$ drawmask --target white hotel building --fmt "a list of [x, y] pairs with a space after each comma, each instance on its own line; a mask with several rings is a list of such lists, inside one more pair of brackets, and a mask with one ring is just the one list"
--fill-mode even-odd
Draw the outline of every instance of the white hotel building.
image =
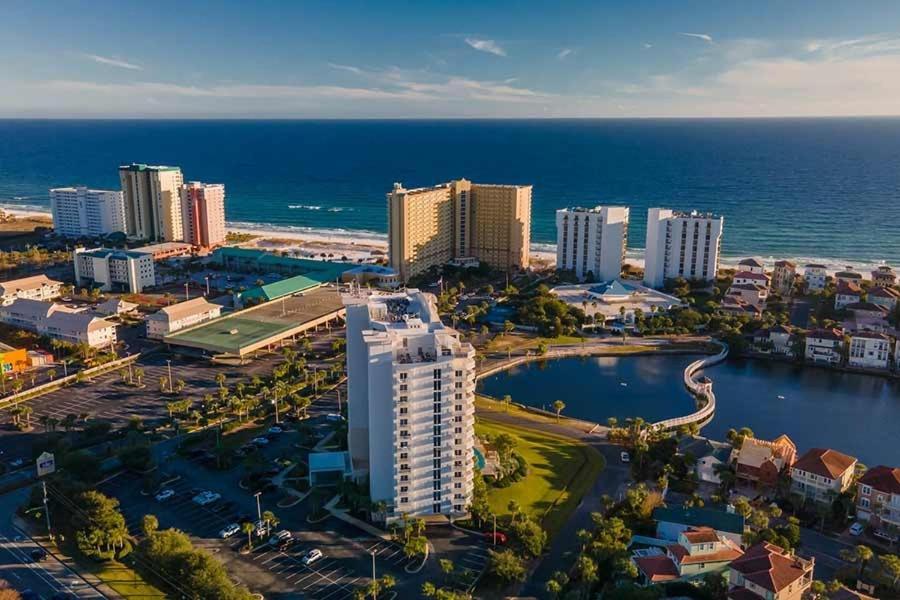
[[620, 277], [627, 241], [629, 218], [629, 208], [617, 206], [597, 206], [593, 208], [569, 208], [556, 211], [557, 237], [557, 269], [574, 271], [576, 276], [582, 281], [591, 273], [596, 281], [609, 281]]
[[389, 519], [396, 519], [402, 513], [414, 516], [441, 514], [453, 517], [464, 515], [471, 500], [473, 485], [474, 401], [475, 377], [474, 348], [468, 343], [460, 341], [458, 333], [440, 323], [433, 295], [411, 289], [404, 293], [385, 295], [348, 295], [343, 299], [347, 309], [347, 341], [349, 448], [355, 479], [362, 480], [368, 476], [372, 502], [384, 501], [390, 506]]
[[724, 218], [720, 216], [695, 212], [686, 213], [660, 208], [650, 208], [648, 212], [645, 252], [645, 269], [644, 282], [648, 287], [659, 288], [663, 286], [666, 280], [681, 277], [687, 280], [714, 281], [717, 275]]
[[54, 229], [57, 234], [70, 237], [97, 236], [118, 232], [125, 232], [125, 213], [123, 192], [119, 191], [97, 190], [84, 187], [66, 187], [50, 189], [51, 207]]

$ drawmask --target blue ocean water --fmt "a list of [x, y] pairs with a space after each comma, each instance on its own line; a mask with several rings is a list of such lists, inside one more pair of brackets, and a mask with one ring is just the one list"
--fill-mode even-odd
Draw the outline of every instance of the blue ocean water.
[[647, 207], [658, 206], [716, 212], [725, 216], [724, 254], [739, 255], [900, 262], [900, 119], [665, 120], [228, 121], [0, 121], [0, 204], [48, 206], [47, 188], [78, 183], [101, 188], [118, 187], [117, 165], [132, 162], [180, 165], [187, 179], [226, 183], [228, 221], [293, 228], [361, 230], [384, 233], [386, 228], [385, 194], [396, 180], [411, 188], [462, 177], [484, 182], [533, 184], [533, 242], [555, 242], [554, 209], [570, 205], [626, 204], [632, 207], [629, 247], [643, 247]]

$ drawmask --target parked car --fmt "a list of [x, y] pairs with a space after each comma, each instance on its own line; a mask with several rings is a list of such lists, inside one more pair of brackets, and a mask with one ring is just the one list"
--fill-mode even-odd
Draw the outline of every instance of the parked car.
[[269, 545], [278, 545], [279, 543], [292, 538], [290, 531], [286, 530], [280, 530], [271, 536], [269, 540]]
[[324, 556], [322, 552], [318, 549], [312, 549], [303, 556], [301, 560], [302, 564], [308, 566], [312, 564], [320, 559]]
[[273, 426], [268, 429], [268, 433], [271, 434], [279, 434], [283, 433], [284, 430], [279, 426]]
[[505, 533], [501, 532], [495, 532], [497, 533], [489, 532], [485, 534], [485, 539], [489, 544], [504, 545], [507, 543], [508, 539]]
[[34, 548], [30, 553], [31, 558], [36, 562], [40, 562], [44, 561], [47, 557], [47, 552], [40, 548]]
[[224, 527], [219, 533], [219, 538], [226, 539], [236, 534], [240, 531], [240, 527], [237, 523], [233, 523]]
[[175, 491], [172, 489], [163, 489], [155, 495], [155, 500], [158, 502], [164, 502], [170, 499], [175, 496]]
[[268, 444], [269, 440], [264, 437], [261, 436], [251, 439], [251, 443], [257, 446], [264, 446]]
[[200, 493], [193, 497], [192, 501], [196, 504], [201, 506], [205, 506], [214, 502], [215, 502], [221, 498], [221, 496], [219, 493], [208, 491], [204, 491]]
[[326, 420], [330, 422], [339, 422], [344, 420], [344, 418], [341, 414], [331, 413], [326, 415]]
[[623, 463], [629, 463], [630, 461], [630, 456], [628, 452], [623, 451], [620, 455], [621, 461]]
[[856, 522], [851, 525], [849, 529], [849, 533], [854, 536], [859, 536], [865, 531], [865, 527], [861, 522]]

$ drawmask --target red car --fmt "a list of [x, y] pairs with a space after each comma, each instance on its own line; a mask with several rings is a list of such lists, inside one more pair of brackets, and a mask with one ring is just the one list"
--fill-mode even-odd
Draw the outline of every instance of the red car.
[[486, 540], [489, 544], [500, 545], [505, 545], [508, 539], [505, 533], [501, 532], [491, 533], [493, 532], [489, 532], [484, 535]]

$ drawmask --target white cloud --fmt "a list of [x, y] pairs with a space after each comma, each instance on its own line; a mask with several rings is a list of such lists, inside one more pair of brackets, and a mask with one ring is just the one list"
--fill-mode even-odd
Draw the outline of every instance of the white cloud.
[[644, 49], [648, 49], [653, 48], [653, 45], [649, 43], [644, 43], [643, 46]]
[[574, 53], [574, 50], [570, 48], [565, 48], [561, 50], [556, 55], [559, 60], [562, 60]]
[[97, 63], [110, 66], [131, 70], [143, 70], [142, 66], [119, 59], [112, 57], [107, 57], [91, 54], [84, 54], [84, 57]]
[[363, 73], [363, 70], [355, 66], [332, 63], [329, 62], [328, 65], [332, 69], [344, 71], [359, 75]]
[[702, 40], [708, 43], [713, 43], [713, 39], [711, 35], [704, 33], [698, 33], [680, 32], [679, 35], [690, 37]]
[[476, 50], [500, 56], [507, 56], [506, 50], [493, 40], [487, 39], [482, 39], [466, 37], [465, 42], [471, 47]]

